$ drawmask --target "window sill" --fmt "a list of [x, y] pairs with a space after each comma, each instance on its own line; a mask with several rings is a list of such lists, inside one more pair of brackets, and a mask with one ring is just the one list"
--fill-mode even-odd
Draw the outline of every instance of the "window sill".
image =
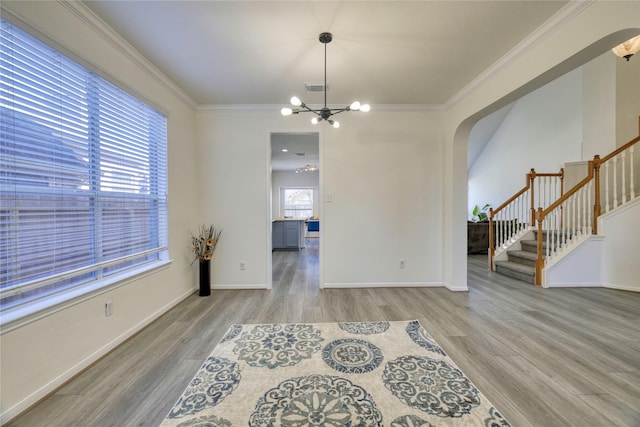
[[160, 260], [133, 270], [85, 285], [76, 287], [45, 298], [11, 308], [0, 313], [0, 335], [4, 334], [34, 322], [100, 295], [131, 283], [144, 277], [153, 274], [166, 268], [171, 264], [173, 260]]

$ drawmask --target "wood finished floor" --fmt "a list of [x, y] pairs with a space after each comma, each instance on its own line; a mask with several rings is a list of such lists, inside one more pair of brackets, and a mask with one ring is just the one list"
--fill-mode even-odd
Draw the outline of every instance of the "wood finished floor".
[[318, 290], [317, 245], [311, 245], [300, 252], [273, 252], [273, 291], [245, 290], [214, 291], [211, 297], [201, 298], [194, 294], [62, 388], [10, 424], [16, 426], [156, 426], [161, 422], [203, 361], [232, 323], [371, 321], [418, 319], [456, 363], [495, 406], [516, 426], [640, 426], [640, 294], [596, 288], [562, 289], [542, 289], [486, 271], [484, 255], [469, 257], [468, 276], [469, 292], [454, 293], [442, 288], [388, 288], [382, 289]]

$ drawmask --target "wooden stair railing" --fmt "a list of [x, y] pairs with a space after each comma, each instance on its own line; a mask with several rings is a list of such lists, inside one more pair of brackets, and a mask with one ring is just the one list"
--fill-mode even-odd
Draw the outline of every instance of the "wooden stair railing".
[[490, 208], [489, 213], [489, 268], [494, 269], [494, 259], [497, 251], [505, 250], [509, 243], [517, 238], [519, 234], [524, 232], [535, 226], [536, 216], [535, 206], [547, 206], [563, 194], [564, 176], [564, 168], [557, 173], [537, 173], [533, 168], [526, 175], [526, 185], [496, 209]]
[[[638, 178], [633, 172], [640, 162], [640, 155], [636, 156], [636, 146], [640, 141], [640, 135], [601, 159], [597, 154], [588, 164], [588, 176], [546, 208], [539, 207], [536, 214], [537, 226], [537, 253], [535, 281], [537, 286], [542, 286], [542, 270], [547, 262], [562, 251], [585, 236], [598, 234], [597, 221], [602, 212], [602, 187], [604, 187], [604, 213], [623, 205], [640, 196], [640, 191], [636, 191]], [[600, 178], [604, 166], [604, 184]]]

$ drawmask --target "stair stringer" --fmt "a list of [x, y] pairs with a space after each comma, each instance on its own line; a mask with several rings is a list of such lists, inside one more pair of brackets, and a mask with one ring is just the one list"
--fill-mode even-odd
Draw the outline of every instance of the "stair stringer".
[[602, 286], [601, 279], [602, 273], [601, 269], [602, 249], [602, 243], [605, 238], [603, 235], [592, 235], [584, 234], [573, 239], [569, 244], [565, 245], [556, 253], [547, 260], [542, 271], [542, 287], [546, 288], [557, 287], [598, 287]]
[[491, 268], [492, 271], [496, 271], [495, 261], [504, 261], [508, 260], [507, 250], [520, 250], [522, 249], [520, 241], [534, 238], [534, 233], [535, 229], [532, 225], [527, 228], [525, 228], [517, 234], [508, 242], [500, 247], [495, 249], [495, 253], [493, 257]]
[[[630, 253], [632, 259], [638, 252], [638, 238], [640, 234], [633, 221], [639, 216], [635, 213], [640, 211], [640, 197], [635, 199], [599, 217], [598, 222], [599, 235], [583, 235], [576, 238], [546, 261], [542, 275], [542, 286], [546, 288], [553, 287], [604, 287], [639, 292], [640, 286], [635, 285], [640, 274], [640, 264], [627, 260], [625, 267], [629, 270], [626, 275], [633, 278], [627, 281], [634, 285], [609, 284], [607, 279], [610, 261], [605, 261], [605, 254], [609, 257], [620, 258], [622, 254], [607, 255], [607, 252], [614, 253], [616, 246], [621, 242], [615, 242], [616, 237], [612, 236], [607, 239], [606, 231], [608, 227], [604, 224], [610, 224], [626, 213], [628, 223], [634, 224], [632, 228], [618, 231], [618, 239], [636, 246], [631, 248], [627, 246], [623, 250], [624, 254]], [[614, 243], [608, 243], [612, 238]]]

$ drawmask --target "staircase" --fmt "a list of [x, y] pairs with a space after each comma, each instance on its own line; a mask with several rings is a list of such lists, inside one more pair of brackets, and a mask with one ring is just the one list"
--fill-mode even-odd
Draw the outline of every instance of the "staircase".
[[564, 169], [557, 173], [537, 173], [533, 168], [526, 176], [526, 185], [496, 209], [491, 208], [489, 212], [489, 267], [499, 273], [538, 286], [546, 286], [542, 275], [546, 264], [557, 262], [590, 236], [598, 235], [598, 216], [615, 210], [640, 197], [640, 135], [602, 158], [597, 155], [587, 164], [588, 175], [571, 189], [564, 191]]
[[[495, 261], [496, 272], [503, 275], [531, 284], [535, 285], [536, 264], [537, 256], [537, 231], [533, 231], [535, 238], [531, 239], [523, 239], [519, 241], [521, 249], [515, 250], [510, 249], [506, 251], [508, 259], [501, 261]], [[546, 251], [547, 246], [546, 241], [547, 239], [543, 237], [543, 251]], [[545, 231], [542, 235], [546, 235]]]

